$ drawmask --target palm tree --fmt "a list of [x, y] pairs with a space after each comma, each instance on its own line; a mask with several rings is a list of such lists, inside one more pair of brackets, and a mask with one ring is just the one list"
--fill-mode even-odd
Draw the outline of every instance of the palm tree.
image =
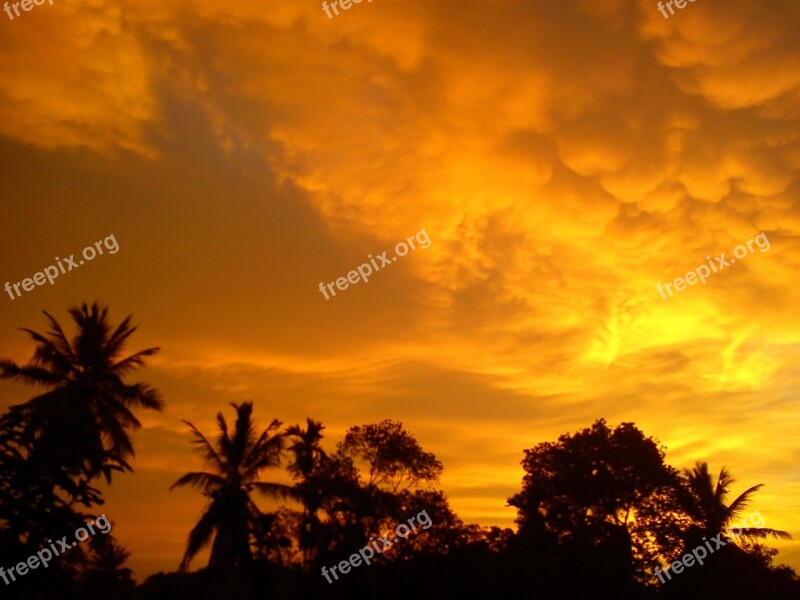
[[314, 476], [318, 471], [323, 461], [328, 461], [328, 456], [321, 447], [322, 431], [325, 427], [321, 422], [308, 418], [305, 430], [299, 425], [294, 425], [288, 428], [286, 432], [287, 436], [293, 436], [296, 440], [289, 448], [294, 457], [289, 469], [298, 480], [296, 488], [304, 508], [299, 542], [303, 555], [303, 561], [306, 568], [310, 567], [313, 550], [317, 544], [319, 533], [319, 519], [317, 514], [322, 505], [324, 491], [320, 489], [319, 483]]
[[113, 330], [107, 319], [108, 308], [100, 309], [95, 302], [90, 308], [84, 302], [80, 308], [68, 310], [78, 329], [71, 341], [53, 316], [44, 311], [51, 329], [45, 334], [23, 328], [37, 344], [32, 359], [26, 364], [20, 365], [8, 359], [0, 360], [0, 377], [44, 387], [45, 392], [23, 404], [14, 406], [3, 419], [3, 426], [22, 425], [30, 448], [30, 458], [34, 463], [75, 474], [84, 473], [89, 481], [102, 472], [110, 483], [112, 469], [133, 471], [126, 461], [135, 454], [128, 431], [142, 426], [131, 410], [137, 408], [162, 410], [163, 404], [157, 391], [142, 383], [124, 383], [124, 376], [144, 364], [144, 359], [155, 354], [160, 348], [149, 348], [124, 358], [120, 358], [126, 341], [138, 328], [130, 326], [130, 314]]
[[307, 425], [304, 430], [300, 425], [293, 425], [287, 429], [286, 435], [298, 438], [289, 448], [295, 457], [290, 469], [304, 480], [308, 479], [315, 467], [322, 460], [326, 459], [327, 455], [320, 445], [322, 437], [322, 431], [326, 427], [320, 422], [307, 417]]
[[[687, 487], [680, 495], [682, 507], [689, 516], [699, 524], [690, 530], [687, 542], [692, 543], [701, 536], [711, 537], [721, 533], [727, 536], [731, 526], [740, 516], [751, 500], [753, 494], [764, 485], [760, 484], [750, 487], [728, 505], [724, 504], [734, 480], [725, 466], [721, 470], [714, 486], [707, 462], [697, 462], [693, 470], [685, 469], [683, 473], [683, 479]], [[784, 531], [760, 527], [742, 528], [740, 536], [749, 540], [764, 539], [770, 536], [782, 539], [791, 539], [791, 535]]]
[[264, 469], [276, 467], [280, 464], [285, 434], [276, 432], [282, 424], [275, 420], [258, 436], [252, 418], [253, 402], [246, 402], [240, 405], [232, 404], [237, 416], [233, 432], [229, 432], [223, 413], [217, 415], [218, 436], [214, 445], [191, 423], [185, 420], [195, 437], [194, 443], [212, 470], [187, 473], [170, 487], [197, 486], [210, 500], [198, 522], [189, 534], [187, 548], [180, 566], [180, 571], [185, 571], [193, 557], [214, 537], [208, 566], [218, 570], [229, 571], [252, 561], [250, 539], [253, 523], [263, 515], [249, 495], [253, 490], [278, 498], [296, 498], [297, 494], [291, 487], [283, 484], [258, 481]]

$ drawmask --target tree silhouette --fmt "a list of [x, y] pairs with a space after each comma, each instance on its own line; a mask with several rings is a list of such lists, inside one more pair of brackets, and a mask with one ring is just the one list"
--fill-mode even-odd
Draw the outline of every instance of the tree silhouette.
[[305, 430], [299, 425], [293, 425], [286, 430], [286, 435], [297, 439], [288, 449], [295, 457], [289, 467], [290, 472], [296, 473], [304, 479], [308, 479], [316, 466], [321, 460], [326, 459], [327, 455], [320, 445], [322, 437], [322, 431], [326, 427], [320, 422], [307, 417], [307, 424]]
[[[770, 536], [783, 539], [792, 539], [788, 533], [770, 528], [759, 527], [747, 522], [733, 534], [729, 528], [740, 516], [762, 484], [751, 487], [727, 504], [727, 498], [734, 481], [726, 467], [722, 468], [715, 483], [706, 462], [697, 462], [694, 468], [684, 470], [676, 491], [677, 515], [689, 518], [682, 532], [682, 544], [675, 547], [671, 556], [665, 555], [672, 564], [694, 549], [708, 546], [711, 550], [713, 538], [718, 540], [702, 567], [685, 569], [680, 574], [671, 567], [662, 571], [660, 578], [665, 580], [659, 590], [669, 600], [690, 597], [713, 597], [791, 599], [800, 597], [800, 582], [794, 574], [781, 567], [772, 567], [772, 561], [777, 552], [756, 542]], [[731, 538], [737, 538], [738, 544], [733, 544]]]
[[287, 429], [286, 435], [295, 438], [294, 443], [288, 449], [293, 455], [293, 459], [289, 466], [289, 470], [298, 481], [296, 488], [301, 498], [304, 507], [299, 536], [299, 545], [303, 555], [304, 567], [309, 568], [314, 556], [314, 551], [321, 543], [319, 538], [320, 530], [320, 521], [317, 513], [321, 508], [326, 491], [320, 488], [318, 481], [315, 475], [320, 469], [322, 462], [330, 460], [320, 445], [324, 424], [307, 417], [307, 424], [305, 429], [298, 425], [293, 425]]
[[208, 567], [216, 570], [228, 572], [251, 562], [250, 538], [254, 522], [263, 515], [251, 498], [250, 493], [255, 490], [275, 498], [298, 498], [297, 493], [288, 485], [258, 481], [264, 470], [280, 466], [285, 434], [276, 433], [282, 424], [276, 419], [258, 436], [252, 419], [253, 405], [250, 401], [240, 405], [232, 404], [237, 416], [233, 432], [229, 432], [227, 423], [221, 411], [217, 416], [218, 436], [214, 445], [190, 422], [184, 421], [195, 436], [194, 442], [212, 471], [188, 472], [172, 485], [170, 489], [187, 485], [199, 487], [210, 500], [198, 522], [189, 534], [187, 548], [180, 566], [180, 571], [185, 571], [193, 557], [214, 537]]
[[399, 490], [406, 490], [424, 483], [435, 483], [443, 469], [441, 462], [430, 452], [425, 452], [414, 437], [405, 430], [400, 422], [388, 419], [379, 423], [351, 427], [346, 434], [345, 438], [338, 446], [338, 454], [348, 458], [356, 464], [363, 461], [367, 467], [367, 486], [384, 487], [393, 493]]
[[[27, 556], [48, 545], [50, 539], [74, 532], [89, 516], [76, 511], [78, 504], [88, 508], [103, 503], [100, 490], [90, 483], [101, 474], [110, 483], [112, 471], [133, 471], [127, 461], [134, 453], [128, 430], [141, 426], [132, 411], [137, 407], [161, 410], [162, 404], [156, 391], [142, 383], [126, 383], [125, 377], [159, 349], [150, 348], [124, 358], [122, 354], [126, 342], [136, 329], [130, 325], [130, 315], [115, 328], [108, 323], [108, 309], [84, 305], [69, 311], [77, 330], [70, 340], [54, 317], [45, 312], [51, 328], [44, 334], [23, 328], [37, 344], [29, 363], [20, 365], [8, 359], [0, 361], [0, 377], [42, 387], [45, 391], [24, 404], [13, 406], [0, 419], [0, 563]], [[80, 545], [67, 555], [55, 562], [39, 577], [26, 581], [27, 593], [68, 597], [79, 573], [88, 571], [94, 550], [88, 545]]]
[[623, 596], [631, 592], [623, 586], [651, 568], [640, 546], [634, 542], [635, 531], [651, 532], [659, 527], [659, 522], [649, 520], [647, 511], [643, 510], [655, 495], [677, 483], [677, 471], [664, 464], [664, 452], [652, 438], [647, 438], [633, 423], [623, 423], [613, 430], [600, 418], [592, 426], [573, 435], [563, 434], [556, 443], [546, 442], [526, 450], [522, 464], [525, 471], [522, 491], [509, 499], [509, 504], [518, 509], [519, 542], [539, 565], [544, 565], [542, 576], [557, 572], [561, 578], [589, 589], [594, 585], [606, 585]]
[[343, 440], [338, 444], [335, 456], [337, 476], [329, 480], [338, 491], [323, 505], [336, 527], [336, 539], [331, 545], [334, 555], [337, 548], [359, 547], [366, 543], [369, 535], [377, 536], [392, 530], [411, 515], [427, 508], [433, 517], [438, 519], [436, 528], [417, 532], [411, 540], [406, 540], [402, 549], [376, 557], [376, 563], [407, 559], [415, 552], [446, 552], [461, 545], [467, 530], [451, 510], [443, 494], [433, 489], [443, 469], [442, 464], [433, 453], [425, 451], [412, 434], [405, 430], [401, 422], [388, 419], [377, 423], [350, 427]]
[[[313, 529], [307, 534], [301, 532], [301, 537], [308, 535], [303, 542], [304, 546], [313, 546], [313, 550], [303, 554], [309, 569], [314, 562], [323, 562], [339, 548], [350, 548], [363, 542], [368, 520], [376, 513], [376, 490], [366, 488], [360, 484], [357, 471], [350, 459], [338, 454], [331, 455], [320, 455], [311, 472], [295, 486], [308, 509]], [[299, 531], [306, 532], [305, 528], [301, 526]]]
[[608, 526], [626, 527], [637, 505], [657, 489], [672, 482], [672, 474], [663, 462], [664, 454], [652, 439], [646, 438], [632, 423], [623, 423], [612, 431], [601, 418], [590, 428], [573, 435], [562, 435], [557, 443], [543, 443], [526, 451], [522, 463], [526, 473], [522, 491], [510, 499], [509, 503], [520, 510], [518, 521], [523, 528], [531, 526], [537, 529], [543, 524], [545, 528], [561, 537], [578, 535], [589, 530], [601, 537]]
[[[688, 515], [694, 519], [695, 524], [687, 530], [687, 544], [695, 544], [701, 536], [712, 537], [719, 533], [728, 534], [730, 525], [741, 516], [742, 512], [749, 504], [754, 493], [764, 486], [759, 484], [747, 489], [727, 506], [725, 502], [735, 481], [726, 467], [721, 469], [715, 485], [706, 462], [697, 462], [694, 468], [684, 470], [682, 479], [686, 487], [686, 493], [680, 494], [681, 506]], [[792, 539], [791, 535], [785, 531], [761, 527], [742, 528], [741, 533], [736, 535], [749, 540], [765, 539], [771, 536], [777, 539]]]
[[131, 410], [136, 407], [161, 411], [163, 405], [157, 391], [142, 383], [125, 383], [124, 376], [144, 364], [144, 359], [156, 353], [159, 348], [150, 348], [121, 359], [124, 344], [137, 328], [130, 326], [131, 315], [113, 330], [107, 320], [108, 309], [84, 305], [69, 312], [78, 329], [71, 341], [53, 316], [44, 311], [51, 328], [45, 335], [23, 328], [37, 344], [33, 357], [26, 365], [20, 365], [8, 359], [0, 361], [0, 377], [43, 387], [46, 391], [21, 405], [13, 406], [4, 419], [6, 424], [23, 423], [26, 441], [30, 443], [30, 459], [53, 471], [60, 467], [71, 472], [82, 471], [91, 479], [101, 472], [110, 483], [112, 470], [132, 470], [127, 460], [135, 454], [128, 431], [142, 426]]

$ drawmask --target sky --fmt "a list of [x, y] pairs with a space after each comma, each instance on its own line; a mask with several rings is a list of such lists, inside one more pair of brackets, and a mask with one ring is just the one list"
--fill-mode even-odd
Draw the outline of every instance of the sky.
[[[139, 580], [159, 570], [175, 570], [204, 500], [194, 489], [168, 491], [180, 474], [200, 468], [184, 418], [210, 434], [218, 410], [232, 416], [231, 402], [254, 401], [257, 422], [322, 420], [329, 450], [351, 426], [396, 418], [445, 464], [442, 486], [462, 520], [512, 527], [515, 514], [505, 501], [521, 488], [523, 450], [605, 418], [611, 426], [630, 421], [666, 447], [666, 462], [680, 469], [708, 460], [713, 473], [727, 465], [737, 480], [733, 494], [764, 482], [752, 505], [768, 526], [792, 532], [795, 542], [774, 542], [779, 561], [800, 570], [799, 321], [800, 205], [800, 4], [792, 0], [697, 0], [665, 19], [652, 0], [424, 0], [376, 0], [353, 5], [330, 19], [317, 1], [54, 0], [12, 19], [0, 11], [0, 285], [14, 284], [112, 235], [119, 247], [29, 291], [0, 294], [0, 356], [27, 361], [34, 347], [19, 327], [45, 330], [44, 309], [66, 324], [68, 307], [97, 300], [110, 306], [112, 323], [132, 314], [138, 329], [127, 350], [162, 349], [135, 378], [157, 386], [167, 405], [162, 413], [141, 412], [133, 474], [114, 478], [104, 508]], [[334, 282], [386, 251], [390, 264], [342, 290]], [[29, 399], [32, 388], [0, 381], [0, 409]], [[706, 265], [717, 269], [687, 287], [673, 281]], [[392, 261], [397, 244], [410, 238], [430, 241]]]

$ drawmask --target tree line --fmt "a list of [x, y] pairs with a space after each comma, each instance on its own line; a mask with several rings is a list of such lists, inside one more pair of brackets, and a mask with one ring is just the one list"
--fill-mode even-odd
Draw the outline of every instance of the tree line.
[[[232, 403], [232, 421], [219, 411], [214, 433], [203, 432], [186, 420], [200, 467], [176, 480], [171, 488], [192, 487], [206, 498], [205, 506], [187, 537], [184, 556], [174, 572], [156, 574], [137, 585], [125, 564], [130, 555], [111, 534], [92, 536], [43, 568], [9, 583], [0, 582], [4, 597], [105, 599], [176, 598], [344, 598], [378, 596], [393, 598], [705, 598], [800, 597], [800, 581], [792, 569], [772, 564], [777, 551], [763, 544], [769, 538], [791, 538], [788, 533], [771, 527], [749, 526], [731, 537], [731, 526], [744, 518], [761, 484], [750, 487], [729, 502], [734, 481], [726, 467], [715, 478], [704, 461], [681, 471], [665, 463], [664, 448], [629, 422], [612, 428], [601, 418], [587, 428], [524, 450], [522, 488], [507, 501], [517, 511], [516, 530], [463, 523], [439, 486], [444, 465], [395, 419], [350, 427], [331, 452], [323, 449], [324, 425], [313, 418], [287, 427], [276, 418], [263, 430], [256, 425], [254, 402]], [[36, 387], [37, 395], [0, 416], [0, 567], [12, 566], [99, 515], [104, 501], [96, 483], [133, 472], [134, 448], [129, 434], [142, 426], [135, 413], [163, 410], [163, 398], [149, 384], [128, 380], [159, 348], [148, 348], [125, 357], [125, 346], [136, 329], [128, 315], [116, 328], [109, 323], [108, 308], [84, 304], [69, 311], [75, 332], [69, 337], [54, 317], [44, 312], [49, 328], [43, 333], [23, 328], [35, 344], [32, 358], [23, 365], [8, 359], [0, 361], [0, 377]], [[423, 510], [432, 523], [375, 556], [371, 564], [330, 583], [320, 572], [325, 565], [335, 565]], [[704, 542], [722, 534], [732, 541], [697, 566], [661, 583], [655, 574]], [[208, 548], [208, 564], [190, 573], [198, 554]], [[275, 481], [283, 468], [290, 477], [288, 484]]]

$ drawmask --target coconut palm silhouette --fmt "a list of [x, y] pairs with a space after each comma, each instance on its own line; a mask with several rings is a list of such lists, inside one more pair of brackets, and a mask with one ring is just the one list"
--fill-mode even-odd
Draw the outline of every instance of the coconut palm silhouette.
[[279, 467], [284, 448], [285, 434], [277, 432], [282, 424], [276, 419], [258, 436], [252, 417], [253, 407], [252, 401], [240, 405], [232, 404], [237, 414], [234, 429], [231, 433], [221, 411], [217, 416], [218, 436], [214, 445], [191, 423], [184, 420], [196, 438], [194, 442], [211, 470], [187, 473], [170, 487], [197, 486], [209, 500], [199, 520], [190, 533], [186, 550], [180, 566], [180, 571], [185, 571], [196, 554], [213, 539], [208, 567], [228, 572], [251, 562], [250, 538], [254, 522], [263, 515], [251, 498], [251, 492], [256, 491], [277, 498], [299, 498], [292, 487], [282, 484], [259, 481], [264, 470]]
[[114, 330], [108, 321], [108, 309], [83, 303], [81, 307], [68, 310], [78, 330], [70, 341], [53, 315], [43, 311], [50, 324], [50, 330], [44, 334], [23, 328], [37, 344], [33, 357], [27, 364], [21, 365], [7, 359], [0, 361], [0, 377], [44, 387], [44, 392], [23, 404], [13, 406], [4, 418], [7, 422], [20, 424], [32, 446], [30, 460], [54, 470], [60, 467], [64, 470], [84, 473], [91, 479], [101, 473], [110, 481], [112, 470], [132, 470], [127, 460], [135, 454], [128, 430], [142, 426], [131, 409], [141, 408], [161, 411], [163, 404], [156, 390], [143, 383], [125, 383], [124, 376], [144, 364], [145, 358], [154, 355], [160, 348], [149, 348], [121, 358], [125, 344], [137, 328], [130, 325], [131, 316], [126, 317]]
[[[748, 488], [729, 504], [724, 503], [735, 480], [726, 467], [722, 467], [715, 485], [706, 462], [697, 462], [694, 468], [684, 470], [683, 477], [688, 493], [681, 494], [680, 501], [683, 509], [698, 523], [687, 530], [687, 543], [694, 544], [701, 536], [712, 537], [720, 534], [727, 535], [735, 521], [740, 520], [743, 510], [750, 504], [752, 497], [764, 484], [759, 484]], [[770, 536], [781, 539], [792, 539], [791, 535], [787, 532], [770, 528], [758, 527], [742, 528], [736, 535], [749, 540], [764, 539]]]

